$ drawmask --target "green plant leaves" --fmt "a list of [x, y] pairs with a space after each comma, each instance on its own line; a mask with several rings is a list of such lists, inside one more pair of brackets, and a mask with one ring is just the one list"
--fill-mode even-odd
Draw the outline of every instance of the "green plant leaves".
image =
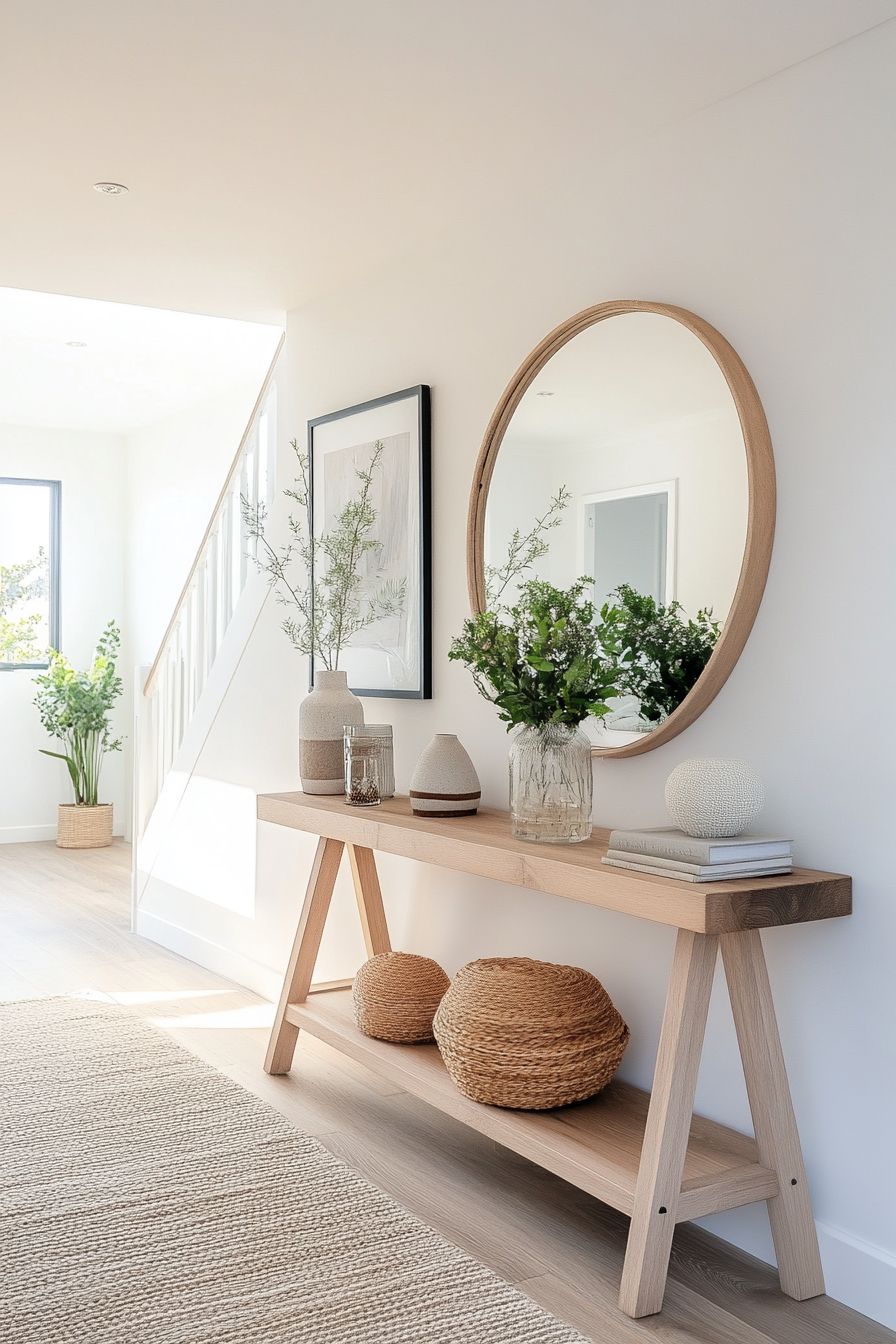
[[120, 632], [114, 621], [110, 621], [101, 634], [91, 667], [78, 673], [60, 652], [51, 650], [48, 671], [34, 678], [37, 691], [34, 702], [39, 712], [41, 722], [48, 734], [63, 743], [63, 753], [40, 749], [42, 753], [65, 761], [71, 779], [76, 802], [92, 806], [98, 803], [99, 776], [105, 752], [120, 750], [123, 741], [111, 737], [109, 721], [112, 709], [124, 686], [117, 672], [117, 660], [120, 648]]
[[246, 535], [257, 544], [257, 554], [250, 557], [276, 594], [277, 601], [290, 609], [281, 626], [297, 652], [319, 657], [325, 668], [337, 669], [342, 649], [359, 633], [384, 617], [400, 614], [406, 605], [407, 583], [388, 579], [371, 588], [365, 577], [364, 557], [380, 558], [381, 544], [372, 533], [378, 516], [372, 502], [372, 485], [384, 451], [383, 441], [375, 441], [368, 468], [355, 471], [359, 486], [356, 496], [345, 504], [329, 528], [315, 534], [311, 527], [311, 470], [308, 456], [294, 439], [290, 444], [296, 455], [298, 474], [284, 495], [299, 505], [301, 514], [288, 516], [288, 542], [275, 548], [268, 539], [269, 521], [265, 505], [253, 505], [242, 495], [241, 510]]
[[628, 585], [620, 585], [611, 596], [617, 602], [614, 607], [605, 606], [601, 613], [601, 634], [606, 629], [618, 645], [624, 646], [627, 656], [620, 660], [619, 692], [639, 697], [642, 716], [650, 722], [660, 722], [683, 701], [703, 671], [719, 637], [722, 625], [713, 619], [711, 610], [700, 610], [695, 619], [688, 619], [680, 603], [674, 601], [664, 606]]
[[602, 717], [608, 710], [606, 700], [615, 693], [615, 659], [606, 656], [595, 629], [595, 608], [585, 595], [592, 581], [583, 577], [565, 591], [539, 580], [531, 580], [520, 587], [516, 606], [483, 612], [465, 621], [462, 633], [451, 645], [448, 658], [463, 662], [470, 670], [479, 692], [497, 706], [500, 719], [511, 727], [517, 724], [541, 726], [551, 722], [575, 726], [591, 715]]

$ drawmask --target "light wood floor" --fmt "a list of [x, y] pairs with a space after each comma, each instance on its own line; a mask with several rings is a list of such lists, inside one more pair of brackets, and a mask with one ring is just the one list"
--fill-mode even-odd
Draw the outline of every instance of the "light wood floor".
[[51, 843], [0, 846], [0, 1000], [62, 994], [92, 994], [131, 1005], [199, 1055], [266, 1100], [433, 1227], [599, 1344], [770, 1344], [896, 1344], [895, 1334], [825, 1297], [799, 1304], [780, 1294], [774, 1272], [694, 1227], [677, 1229], [664, 1313], [635, 1323], [620, 1315], [616, 1303], [628, 1220], [594, 1200], [353, 1065], [321, 1043], [302, 1036], [291, 1077], [268, 1078], [261, 1066], [273, 1008], [255, 996], [129, 932], [128, 847], [78, 852], [57, 850]]

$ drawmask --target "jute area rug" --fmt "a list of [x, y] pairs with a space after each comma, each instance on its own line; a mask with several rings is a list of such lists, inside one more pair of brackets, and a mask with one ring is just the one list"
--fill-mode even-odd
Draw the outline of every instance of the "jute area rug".
[[4, 1344], [375, 1344], [583, 1344], [582, 1337], [422, 1224], [273, 1110], [124, 1009], [91, 1001], [51, 999], [0, 1006], [0, 1338]]

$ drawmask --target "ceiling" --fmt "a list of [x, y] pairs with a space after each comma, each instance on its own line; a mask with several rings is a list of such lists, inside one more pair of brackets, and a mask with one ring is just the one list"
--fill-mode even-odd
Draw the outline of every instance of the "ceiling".
[[[563, 448], [567, 461], [571, 450], [589, 458], [600, 444], [637, 446], [662, 434], [670, 425], [719, 420], [723, 416], [737, 427], [736, 407], [718, 363], [703, 343], [682, 324], [661, 314], [638, 312], [615, 316], [586, 329], [559, 350], [534, 379], [512, 416], [502, 446], [544, 452], [546, 448]], [[504, 469], [513, 470], [513, 456]]]
[[[496, 0], [155, 0], [151, 5], [110, 0], [4, 0], [0, 14], [0, 172], [7, 198], [0, 222], [0, 284], [197, 311], [277, 320], [287, 309], [397, 260], [407, 251], [477, 227], [506, 193], [599, 167], [600, 156], [895, 16], [896, 0]], [[107, 198], [90, 189], [98, 179], [124, 182], [130, 194]]]
[[261, 385], [281, 334], [279, 327], [20, 290], [0, 289], [0, 421], [10, 424], [125, 433], [156, 422], [196, 404], [236, 389], [247, 389], [249, 404]]

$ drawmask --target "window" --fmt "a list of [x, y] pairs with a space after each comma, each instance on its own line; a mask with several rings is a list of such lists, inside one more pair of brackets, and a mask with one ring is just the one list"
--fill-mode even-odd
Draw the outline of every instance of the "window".
[[0, 477], [0, 670], [47, 667], [47, 650], [59, 644], [59, 541], [60, 485], [58, 481], [35, 480]]

